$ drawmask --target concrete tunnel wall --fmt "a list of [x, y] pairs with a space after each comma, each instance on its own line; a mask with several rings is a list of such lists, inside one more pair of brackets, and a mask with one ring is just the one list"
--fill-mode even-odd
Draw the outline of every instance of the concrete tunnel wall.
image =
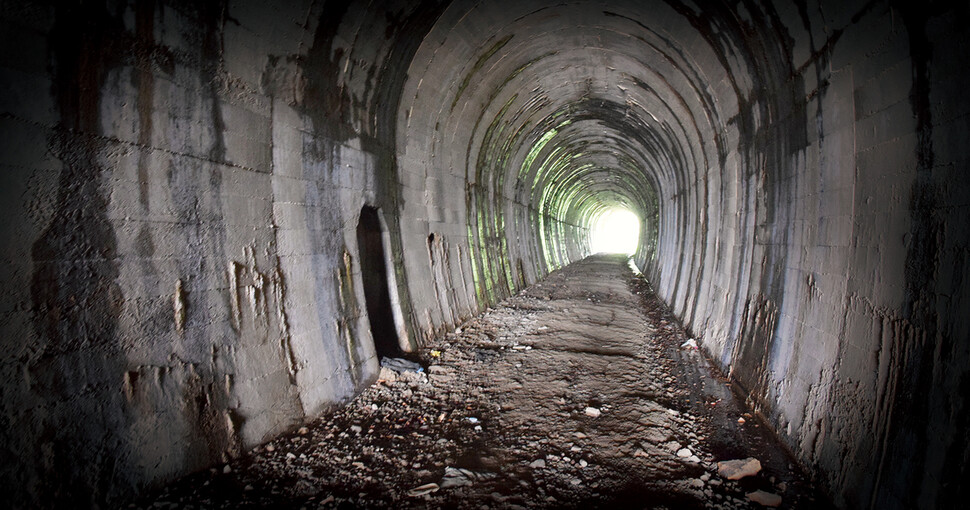
[[605, 207], [628, 206], [645, 220], [636, 262], [708, 353], [749, 393], [751, 402], [840, 507], [942, 507], [964, 498], [968, 461], [968, 255], [966, 152], [970, 103], [960, 89], [968, 59], [968, 9], [875, 2], [742, 2], [730, 5], [665, 2], [229, 2], [4, 3], [0, 9], [0, 124], [2, 131], [4, 270], [0, 475], [12, 504], [120, 503], [142, 490], [231, 457], [349, 398], [374, 379], [378, 367], [364, 303], [355, 227], [363, 205], [378, 207], [385, 223], [403, 343], [409, 350], [562, 265], [586, 256], [588, 226]]

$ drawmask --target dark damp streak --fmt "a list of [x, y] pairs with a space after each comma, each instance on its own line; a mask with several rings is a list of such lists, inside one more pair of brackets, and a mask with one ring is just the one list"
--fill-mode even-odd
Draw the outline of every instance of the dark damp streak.
[[[133, 76], [137, 90], [137, 108], [139, 115], [139, 123], [138, 142], [141, 147], [138, 159], [137, 168], [139, 191], [139, 202], [146, 213], [150, 211], [149, 204], [148, 148], [151, 142], [153, 123], [152, 118], [154, 98], [154, 77], [150, 55], [140, 51], [136, 69]], [[154, 45], [154, 21], [155, 5], [153, 0], [147, 0], [136, 3], [136, 26], [135, 37], [142, 48], [149, 48]]]
[[[118, 322], [124, 301], [118, 279], [117, 236], [107, 214], [109, 200], [103, 189], [102, 151], [106, 147], [101, 139], [100, 118], [101, 91], [110, 71], [123, 64], [122, 56], [132, 40], [119, 21], [120, 13], [110, 13], [101, 7], [58, 4], [49, 38], [53, 97], [60, 117], [48, 140], [50, 150], [62, 164], [50, 224], [32, 245], [31, 255], [33, 268], [31, 287], [33, 325], [40, 353], [26, 364], [35, 381], [51, 380], [51, 373], [59, 371], [67, 357], [88, 371], [90, 387], [107, 386], [121, 372], [121, 349], [117, 337]], [[39, 476], [45, 483], [45, 491], [37, 496], [38, 507], [102, 506], [122, 488], [124, 475], [116, 472], [116, 464], [123, 456], [105, 457], [92, 446], [118, 440], [90, 418], [92, 410], [81, 406], [75, 412], [54, 411], [37, 422], [38, 429], [30, 442], [53, 452], [53, 460], [39, 464], [30, 476]], [[44, 399], [64, 389], [50, 386], [35, 389]]]
[[[209, 151], [209, 159], [215, 163], [226, 163], [226, 150], [224, 135], [226, 128], [222, 113], [220, 98], [220, 73], [223, 48], [223, 30], [225, 22], [228, 18], [225, 5], [220, 2], [208, 2], [204, 18], [210, 26], [204, 32], [202, 51], [203, 61], [211, 67], [209, 77], [203, 69], [203, 77], [209, 84], [209, 98], [211, 102], [211, 117], [214, 133], [214, 138], [212, 146]], [[221, 173], [213, 170], [211, 185], [216, 188], [221, 187]]]
[[[115, 306], [119, 291], [114, 281], [119, 274], [116, 262], [117, 242], [113, 228], [107, 217], [108, 200], [101, 191], [100, 134], [100, 92], [109, 70], [121, 64], [117, 56], [125, 40], [123, 30], [108, 14], [82, 9], [79, 13], [67, 6], [58, 12], [50, 43], [54, 72], [53, 95], [56, 99], [61, 121], [48, 142], [64, 166], [60, 174], [55, 209], [50, 225], [34, 244], [32, 250], [35, 271], [33, 276], [32, 291], [36, 315], [46, 326], [37, 332], [48, 340], [50, 351], [70, 351], [91, 343], [92, 337], [109, 344], [114, 331]], [[78, 267], [71, 263], [85, 261]]]
[[[392, 252], [400, 253], [403, 247], [397, 216], [404, 205], [399, 182], [396, 154], [397, 114], [408, 69], [416, 52], [449, 3], [445, 1], [423, 2], [405, 17], [391, 17], [394, 26], [389, 26], [384, 34], [386, 39], [395, 39], [379, 71], [374, 77], [368, 76], [368, 88], [374, 81], [368, 109], [373, 114], [366, 120], [372, 136], [361, 136], [362, 148], [376, 155], [378, 172], [382, 175], [377, 184], [376, 205], [385, 211]], [[412, 344], [417, 337], [417, 329], [412, 316], [410, 287], [406, 268], [396, 257], [393, 270], [396, 274], [397, 290], [401, 297], [400, 306]]]
[[338, 0], [326, 3], [326, 14], [322, 16], [314, 36], [314, 41], [306, 56], [302, 61], [304, 74], [307, 79], [303, 109], [303, 113], [313, 120], [314, 129], [318, 130], [320, 135], [340, 143], [351, 138], [355, 135], [344, 121], [344, 116], [351, 114], [350, 104], [351, 100], [346, 91], [339, 86], [339, 81], [342, 71], [339, 64], [344, 55], [342, 50], [333, 50], [334, 40], [352, 0]]
[[881, 501], [890, 497], [879, 486], [895, 486], [904, 507], [919, 507], [926, 462], [928, 429], [925, 421], [929, 415], [931, 399], [926, 397], [934, 390], [933, 373], [938, 327], [935, 309], [935, 275], [939, 260], [939, 242], [942, 226], [936, 211], [938, 207], [938, 191], [932, 176], [935, 159], [933, 148], [933, 128], [930, 98], [930, 68], [933, 56], [933, 49], [926, 32], [929, 19], [934, 13], [928, 11], [925, 5], [915, 6], [902, 1], [895, 8], [901, 11], [909, 40], [913, 82], [909, 97], [914, 116], [917, 140], [916, 153], [916, 175], [912, 185], [909, 206], [911, 217], [910, 240], [904, 265], [905, 291], [902, 315], [911, 327], [905, 328], [901, 358], [895, 361], [902, 367], [894, 383], [897, 401], [891, 404], [887, 450], [882, 452], [880, 466], [907, 465], [907, 470], [882, 469], [886, 475], [874, 489], [874, 505], [897, 502]]

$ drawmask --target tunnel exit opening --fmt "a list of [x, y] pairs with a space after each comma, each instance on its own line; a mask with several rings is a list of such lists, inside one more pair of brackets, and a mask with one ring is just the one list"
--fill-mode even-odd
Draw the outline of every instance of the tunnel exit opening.
[[377, 357], [398, 357], [402, 355], [392, 307], [393, 303], [389, 286], [389, 278], [383, 232], [380, 217], [377, 208], [365, 205], [361, 210], [357, 231], [358, 250], [367, 312]]
[[590, 253], [618, 253], [632, 255], [636, 250], [639, 242], [640, 230], [640, 219], [636, 214], [627, 209], [618, 207], [604, 210], [594, 217], [590, 234]]

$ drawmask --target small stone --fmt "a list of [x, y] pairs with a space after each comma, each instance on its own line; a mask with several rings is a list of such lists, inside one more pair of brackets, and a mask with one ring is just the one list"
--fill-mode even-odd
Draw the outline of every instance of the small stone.
[[537, 469], [545, 468], [546, 467], [546, 463], [544, 459], [539, 459], [534, 461], [528, 465], [532, 468]]
[[746, 494], [746, 497], [751, 501], [769, 507], [776, 507], [780, 505], [782, 501], [782, 497], [776, 494], [766, 492], [761, 490], [758, 490], [754, 492]]
[[422, 485], [414, 488], [408, 491], [408, 495], [412, 497], [416, 497], [438, 491], [440, 488], [438, 484], [434, 483], [430, 483], [428, 484]]
[[729, 480], [738, 480], [745, 477], [757, 474], [761, 469], [761, 464], [759, 460], [754, 458], [748, 458], [718, 462], [718, 475]]
[[357, 434], [360, 434], [362, 431], [362, 427], [358, 425], [351, 425], [350, 430], [351, 428], [351, 431]]
[[291, 452], [287, 452], [286, 457], [288, 460], [292, 460], [296, 458], [296, 455]]
[[273, 452], [275, 451], [275, 447], [271, 444], [267, 444], [264, 449], [268, 452]]
[[584, 468], [588, 466], [588, 462], [584, 460], [581, 460], [579, 461], [580, 467]]
[[602, 414], [601, 413], [600, 409], [593, 407], [586, 407], [584, 411], [586, 415], [594, 418], [598, 417]]
[[680, 448], [676, 453], [677, 456], [681, 458], [685, 458], [685, 459], [690, 457], [694, 454], [687, 448]]
[[232, 472], [232, 469], [228, 464], [224, 466], [223, 471], [224, 474], [228, 474]]
[[302, 435], [306, 435], [309, 431], [310, 430], [306, 427], [302, 427], [298, 429], [298, 434]]
[[700, 489], [704, 487], [704, 481], [703, 481], [699, 479], [689, 479], [689, 484], [694, 488]]
[[380, 380], [382, 380], [388, 383], [392, 383], [396, 381], [398, 377], [396, 372], [386, 367], [381, 367], [378, 378]]

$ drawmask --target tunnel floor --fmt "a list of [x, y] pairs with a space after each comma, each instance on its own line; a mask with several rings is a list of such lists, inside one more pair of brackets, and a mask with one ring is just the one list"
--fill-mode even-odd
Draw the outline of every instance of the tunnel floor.
[[[387, 507], [502, 508], [765, 508], [749, 498], [781, 497], [780, 508], [829, 508], [785, 452], [733, 394], [730, 386], [697, 350], [680, 347], [688, 337], [641, 277], [634, 275], [623, 256], [596, 255], [563, 268], [421, 350], [427, 371], [398, 373], [383, 368], [380, 380], [345, 406], [331, 410], [306, 427], [261, 446], [228, 464], [186, 477], [131, 506], [149, 508], [279, 507], [300, 508], [383, 508]], [[717, 461], [757, 458], [763, 467], [757, 474], [733, 481], [719, 475]]]

